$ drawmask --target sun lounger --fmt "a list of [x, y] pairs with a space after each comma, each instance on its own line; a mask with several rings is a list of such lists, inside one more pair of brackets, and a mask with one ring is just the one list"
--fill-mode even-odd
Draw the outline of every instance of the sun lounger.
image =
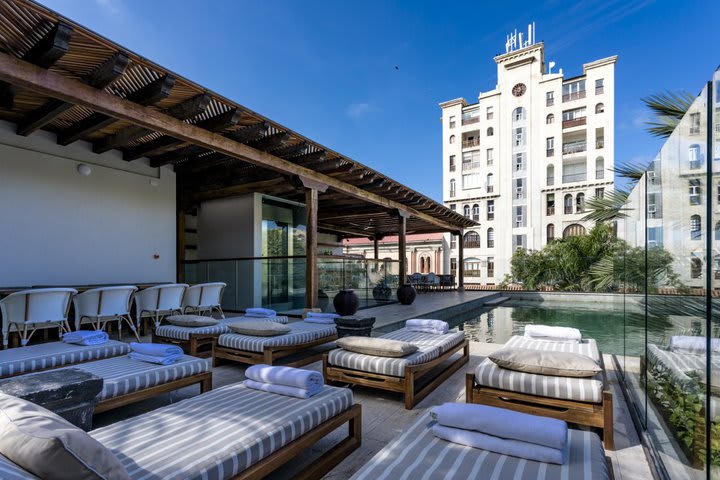
[[[304, 470], [296, 473], [302, 478], [320, 478], [361, 444], [361, 406], [353, 404], [352, 392], [348, 389], [326, 387], [322, 392], [308, 399], [301, 399], [254, 390], [237, 383], [89, 432], [90, 436], [109, 449], [125, 467], [131, 479], [172, 478], [188, 480], [211, 479], [253, 479], [262, 478], [309, 448], [344, 424], [349, 424], [349, 434]], [[0, 473], [16, 471], [27, 473], [4, 457], [0, 457]], [[9, 479], [35, 479], [32, 475], [27, 474]]]
[[[157, 343], [166, 343], [178, 345], [188, 354], [197, 357], [204, 358], [212, 356], [212, 345], [217, 339], [219, 335], [232, 332], [226, 324], [239, 321], [247, 317], [233, 317], [221, 320], [217, 325], [200, 327], [188, 327], [169, 324], [163, 325], [153, 329], [152, 334], [152, 342]], [[274, 321], [285, 320], [280, 323], [287, 323], [287, 317], [281, 316], [277, 316]]]
[[[371, 387], [390, 391], [404, 393], [405, 408], [411, 409], [440, 384], [469, 360], [469, 343], [462, 332], [452, 332], [443, 335], [415, 332], [404, 328], [380, 336], [383, 338], [407, 342], [418, 346], [418, 351], [407, 356], [395, 358], [369, 355], [338, 349], [332, 350], [323, 356], [323, 373], [327, 382], [341, 382]], [[439, 373], [434, 370], [461, 350], [462, 354]], [[419, 389], [417, 383], [426, 378], [433, 379]]]
[[248, 364], [276, 364], [279, 359], [299, 353], [299, 357], [284, 365], [291, 366], [299, 366], [314, 362], [320, 359], [322, 353], [308, 352], [310, 348], [337, 340], [336, 326], [302, 322], [294, 322], [287, 325], [292, 330], [288, 333], [274, 336], [256, 336], [234, 333], [221, 334], [213, 347], [213, 366], [217, 366], [224, 360]]
[[212, 374], [208, 360], [187, 356], [170, 365], [160, 365], [131, 359], [126, 355], [93, 362], [83, 363], [72, 368], [77, 368], [102, 378], [104, 382], [103, 389], [98, 396], [94, 412], [98, 413], [143, 400], [164, 393], [176, 390], [194, 384], [200, 384], [201, 393], [212, 389]]
[[430, 428], [434, 422], [429, 413], [423, 415], [399, 436], [393, 440], [352, 476], [350, 480], [387, 480], [400, 478], [419, 479], [459, 479], [486, 478], [524, 480], [551, 479], [594, 480], [607, 480], [613, 478], [609, 459], [605, 455], [599, 438], [595, 433], [573, 430], [569, 431], [570, 454], [568, 463], [561, 465], [528, 460], [487, 451], [446, 441], [433, 435]]
[[101, 345], [84, 346], [59, 342], [52, 342], [23, 347], [0, 350], [0, 379], [54, 368], [128, 354], [129, 350], [128, 344], [111, 340]]
[[595, 427], [602, 429], [605, 448], [613, 450], [613, 428], [612, 397], [602, 356], [594, 339], [586, 339], [579, 343], [564, 343], [534, 340], [514, 335], [505, 345], [506, 349], [510, 347], [550, 351], [578, 353], [591, 357], [602, 367], [602, 371], [592, 378], [561, 377], [520, 372], [502, 368], [487, 358], [473, 371], [466, 375], [466, 401], [556, 418], [577, 424]]

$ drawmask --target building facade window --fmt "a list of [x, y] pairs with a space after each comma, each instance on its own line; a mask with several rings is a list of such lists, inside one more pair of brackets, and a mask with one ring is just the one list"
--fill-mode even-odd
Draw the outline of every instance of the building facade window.
[[648, 247], [652, 248], [653, 247], [662, 246], [663, 243], [662, 238], [662, 227], [649, 227], [647, 231], [648, 239]]
[[488, 137], [493, 136], [494, 132], [493, 128], [492, 127], [488, 127], [486, 133], [486, 134]]
[[450, 207], [451, 211], [455, 212], [456, 210], [456, 204], [451, 204]]
[[585, 211], [585, 197], [584, 193], [581, 192], [576, 195], [576, 213], [584, 213]]
[[494, 229], [490, 227], [487, 231], [487, 247], [490, 248], [494, 248]]
[[515, 191], [515, 198], [518, 199], [522, 199], [526, 197], [525, 186], [525, 178], [518, 178], [513, 180], [514, 187]]
[[450, 116], [449, 119], [449, 128], [455, 128], [456, 126], [456, 117], [454, 116]]
[[602, 187], [595, 189], [595, 197], [598, 198], [604, 198], [604, 188]]
[[526, 235], [524, 234], [520, 234], [516, 235], [513, 235], [513, 250], [517, 250], [521, 249], [526, 248]]
[[702, 260], [696, 257], [691, 258], [691, 262], [690, 275], [692, 279], [698, 279], [702, 278]]
[[480, 217], [480, 207], [478, 204], [474, 204], [472, 208], [472, 220], [477, 221], [479, 221]]
[[566, 194], [564, 198], [564, 213], [567, 214], [572, 214], [573, 212], [573, 198], [572, 194]]
[[454, 155], [450, 155], [449, 158], [449, 170], [450, 172], [454, 172], [456, 168], [456, 164], [455, 162], [456, 156]]
[[469, 205], [465, 205], [463, 208], [463, 215], [468, 218], [470, 218], [471, 212], [471, 208]]
[[702, 238], [701, 221], [701, 217], [698, 215], [692, 215], [690, 218], [690, 236], [691, 240], [698, 240]]
[[515, 171], [524, 171], [526, 167], [525, 157], [525, 153], [518, 153], [516, 154], [515, 155]]
[[469, 174], [462, 174], [462, 187], [464, 190], [478, 188], [482, 187], [482, 178], [480, 173], [473, 173]]
[[579, 224], [570, 224], [563, 232], [563, 238], [574, 236], [583, 236], [587, 233], [585, 227]]
[[546, 156], [549, 157], [553, 157], [554, 155], [554, 137], [549, 137], [547, 138], [546, 139]]
[[516, 147], [522, 147], [526, 144], [525, 137], [525, 129], [521, 127], [522, 128], [515, 128], [514, 131], [514, 141], [513, 145]]
[[492, 173], [488, 173], [486, 177], [486, 190], [488, 193], [492, 193], [494, 189], [494, 177]]
[[478, 123], [480, 120], [480, 112], [479, 108], [474, 108], [471, 110], [469, 110], [462, 113], [462, 124], [464, 125]]
[[476, 232], [467, 232], [464, 236], [464, 248], [479, 248], [481, 247], [479, 234]]
[[554, 185], [554, 165], [551, 164], [546, 167], [546, 186], [550, 186]]
[[487, 148], [487, 165], [489, 166], [493, 165], [494, 161], [494, 150], [493, 148], [489, 148], [488, 150]]
[[[494, 257], [488, 257], [487, 262], [487, 275], [490, 279], [494, 277]], [[489, 314], [492, 312], [489, 312], [488, 317], [488, 320], [490, 320], [490, 316]]]
[[455, 179], [451, 179], [450, 181], [449, 196], [452, 198], [456, 196], [456, 181]]
[[546, 214], [547, 216], [551, 216], [555, 214], [555, 194], [551, 193], [549, 193], [546, 197]]
[[454, 277], [458, 276], [457, 275], [457, 258], [451, 258], [450, 261], [450, 265], [451, 275]]
[[450, 135], [449, 140], [449, 144], [454, 144], [455, 142], [455, 135]]
[[689, 199], [690, 205], [701, 205], [701, 196], [702, 192], [701, 183], [699, 179], [689, 179]]
[[720, 240], [720, 221], [718, 221], [717, 223], [716, 221], [714, 232], [714, 238], [716, 241]]
[[551, 242], [555, 237], [555, 228], [553, 223], [547, 225], [546, 230], [546, 234], [547, 242]]
[[598, 103], [595, 107], [595, 113], [598, 114], [604, 113], [604, 104], [602, 103]]
[[702, 167], [702, 160], [701, 149], [700, 145], [696, 144], [691, 144], [688, 150], [688, 160], [690, 169], [698, 169]]
[[488, 200], [487, 205], [487, 220], [490, 221], [494, 220], [494, 200]]
[[516, 206], [515, 209], [515, 227], [518, 228], [524, 227], [526, 226], [525, 219], [525, 207], [523, 206]]
[[548, 114], [546, 117], [546, 124], [553, 124], [554, 122], [555, 117], [554, 114]]
[[522, 107], [517, 107], [513, 112], [513, 122], [518, 123], [518, 122], [522, 122], [526, 120], [526, 110]]
[[553, 106], [554, 104], [554, 92], [550, 91], [551, 92], [546, 92], [546, 106]]
[[586, 94], [585, 87], [586, 83], [585, 79], [581, 79], [583, 80], [574, 81], [563, 85], [563, 102], [575, 100], [585, 98]]
[[486, 119], [488, 120], [492, 120], [494, 116], [493, 106], [490, 106], [486, 108]]
[[456, 249], [457, 247], [457, 235], [453, 234], [451, 234], [450, 237], [450, 249]]
[[604, 174], [605, 170], [604, 165], [604, 157], [600, 156], [596, 158], [595, 172], [595, 178], [599, 180], [604, 178]]
[[694, 113], [690, 113], [689, 120], [689, 135], [696, 135], [700, 134], [700, 127], [701, 117], [699, 112]]
[[603, 94], [604, 92], [604, 79], [600, 78], [595, 80], [595, 93], [596, 95]]

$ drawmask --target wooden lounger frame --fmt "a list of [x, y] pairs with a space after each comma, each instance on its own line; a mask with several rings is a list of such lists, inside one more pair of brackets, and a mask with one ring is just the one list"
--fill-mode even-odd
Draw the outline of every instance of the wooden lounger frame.
[[[422, 364], [405, 366], [404, 376], [400, 377], [382, 374], [361, 371], [338, 366], [329, 365], [327, 353], [323, 355], [323, 373], [326, 383], [340, 382], [371, 387], [404, 394], [405, 409], [411, 409], [464, 364], [469, 361], [469, 341], [466, 338], [436, 359]], [[461, 349], [464, 351], [461, 356], [435, 377], [426, 385], [416, 391], [416, 381], [431, 373], [433, 369], [444, 362]]]
[[[300, 353], [311, 347], [318, 346], [336, 340], [338, 337], [336, 333], [316, 340], [295, 345], [283, 346], [265, 346], [263, 352], [258, 352], [235, 349], [218, 345], [217, 341], [213, 342], [212, 352], [213, 362], [213, 367], [217, 367], [224, 360], [252, 365], [259, 364], [273, 365], [279, 359], [298, 353]], [[316, 353], [318, 354], [308, 355], [289, 363], [285, 363], [282, 365], [295, 367], [305, 365], [320, 360], [323, 353]]]
[[494, 406], [531, 414], [555, 418], [576, 424], [600, 428], [603, 432], [604, 447], [608, 450], [614, 450], [613, 419], [613, 401], [602, 354], [600, 354], [600, 364], [602, 369], [603, 387], [601, 403], [594, 403], [552, 398], [477, 385], [475, 378], [475, 372], [467, 372], [466, 377], [466, 402]]
[[200, 393], [204, 393], [212, 389], [212, 371], [202, 373], [179, 379], [166, 383], [143, 389], [113, 398], [109, 398], [96, 404], [94, 413], [99, 413], [140, 401], [156, 396], [160, 394], [176, 390], [194, 384], [200, 384]]
[[220, 333], [210, 334], [190, 333], [188, 340], [179, 339], [158, 335], [154, 327], [152, 330], [152, 342], [157, 343], [163, 343], [176, 345], [181, 347], [186, 354], [200, 358], [208, 358], [212, 356], [213, 345], [216, 341]]
[[362, 427], [362, 420], [361, 407], [358, 403], [347, 410], [331, 418], [247, 469], [232, 479], [237, 480], [253, 480], [264, 477], [283, 465], [347, 422], [348, 426], [348, 436], [338, 443], [303, 470], [293, 475], [293, 479], [317, 479], [321, 478], [361, 445]]

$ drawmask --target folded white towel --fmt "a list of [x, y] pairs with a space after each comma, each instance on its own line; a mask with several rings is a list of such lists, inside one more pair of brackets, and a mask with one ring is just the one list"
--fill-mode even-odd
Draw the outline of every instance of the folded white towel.
[[132, 351], [128, 355], [130, 359], [163, 365], [170, 365], [174, 363], [183, 357], [183, 353], [177, 354], [178, 353], [162, 356], [144, 354]]
[[542, 340], [560, 342], [569, 342], [578, 343], [582, 341], [582, 334], [578, 329], [569, 327], [564, 327], [541, 325], [534, 325], [530, 324], [525, 326], [524, 332], [524, 336], [536, 340]]
[[449, 324], [443, 321], [434, 319], [410, 319], [405, 322], [405, 327], [409, 329], [420, 328], [428, 328], [439, 332], [446, 333], [449, 331]]
[[102, 331], [78, 330], [80, 331], [70, 332], [63, 335], [62, 339], [64, 343], [68, 343], [87, 346], [94, 345], [99, 345], [108, 342], [109, 338], [108, 334], [106, 332]]
[[[669, 348], [671, 351], [684, 353], [699, 354], [705, 354], [707, 351], [706, 337], [702, 336], [671, 336]], [[711, 345], [712, 353], [720, 353], [720, 338], [711, 338]]]
[[428, 327], [406, 327], [406, 330], [414, 332], [426, 333], [439, 335], [443, 335], [447, 333], [447, 330], [441, 330], [435, 329]]
[[323, 324], [331, 325], [335, 325], [335, 323], [334, 318], [312, 317], [307, 316], [304, 320], [304, 322], [310, 323]]
[[501, 408], [483, 405], [460, 403], [447, 403], [432, 408], [432, 416], [442, 426], [471, 430], [506, 439], [512, 439], [556, 449], [564, 449], [567, 443], [568, 433], [567, 423], [560, 420], [517, 412]]
[[140, 354], [159, 357], [163, 357], [173, 355], [183, 355], [183, 351], [181, 347], [174, 345], [155, 343], [143, 343], [131, 342], [129, 346], [132, 351]]
[[567, 462], [569, 454], [569, 447], [567, 441], [564, 449], [557, 449], [535, 444], [488, 435], [476, 431], [466, 430], [438, 425], [434, 425], [431, 432], [436, 436], [447, 441], [502, 454], [542, 462], [557, 464], [563, 464]]
[[315, 371], [290, 367], [276, 366], [272, 366], [263, 364], [254, 365], [246, 369], [245, 375], [247, 378], [258, 382], [289, 386], [307, 390], [313, 390], [318, 387], [322, 387], [324, 383], [323, 375], [319, 372]]
[[268, 383], [254, 381], [253, 380], [248, 379], [244, 381], [244, 385], [249, 388], [268, 392], [283, 395], [306, 399], [311, 397], [321, 392], [324, 388], [321, 384], [319, 387], [309, 390], [291, 386]]
[[307, 318], [326, 318], [333, 319], [338, 318], [341, 316], [340, 315], [336, 313], [322, 312], [307, 312], [306, 315]]
[[274, 317], [278, 314], [276, 311], [271, 309], [252, 307], [254, 308], [247, 308], [245, 311], [245, 315], [248, 316], [261, 318]]

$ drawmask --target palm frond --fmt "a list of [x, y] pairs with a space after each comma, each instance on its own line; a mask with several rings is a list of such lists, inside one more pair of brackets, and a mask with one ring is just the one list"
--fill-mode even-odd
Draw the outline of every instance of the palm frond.
[[641, 99], [652, 112], [655, 118], [647, 123], [648, 127], [647, 131], [652, 135], [657, 137], [666, 138], [670, 136], [685, 114], [695, 100], [695, 96], [685, 91], [677, 92], [666, 91], [665, 93], [654, 94]]
[[629, 196], [628, 192], [621, 190], [612, 191], [606, 192], [603, 197], [593, 197], [586, 200], [585, 207], [588, 212], [582, 219], [584, 221], [592, 221], [597, 223], [608, 222], [628, 217], [626, 213], [629, 209], [625, 208]]
[[639, 181], [644, 174], [646, 173], [648, 165], [634, 165], [627, 163], [621, 163], [610, 169], [614, 172], [614, 173], [621, 177], [632, 180], [635, 182]]

